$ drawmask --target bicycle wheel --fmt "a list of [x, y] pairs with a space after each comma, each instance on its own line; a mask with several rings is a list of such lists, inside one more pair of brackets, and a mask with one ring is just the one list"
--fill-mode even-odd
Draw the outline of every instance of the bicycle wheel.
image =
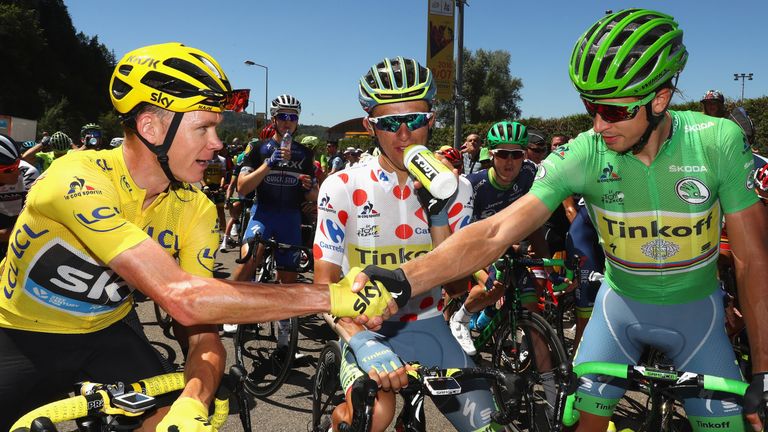
[[341, 388], [339, 374], [342, 360], [340, 348], [338, 341], [328, 341], [319, 356], [318, 363], [315, 375], [313, 379], [312, 396], [312, 417], [311, 432], [326, 432], [330, 424], [331, 414], [335, 407], [344, 401], [344, 394]]
[[556, 319], [554, 324], [561, 342], [570, 359], [573, 357], [575, 344], [576, 318], [575, 297], [573, 292], [569, 292], [559, 297], [558, 302]]
[[524, 383], [523, 398], [519, 417], [509, 425], [512, 430], [522, 430], [546, 432], [551, 431], [555, 425], [554, 406], [558, 390], [565, 388], [567, 377], [562, 377], [557, 368], [568, 361], [565, 351], [554, 329], [540, 315], [526, 311], [519, 312], [516, 328], [512, 329], [508, 323], [500, 330], [492, 358], [495, 367], [521, 375]]
[[[255, 396], [263, 398], [273, 394], [285, 381], [291, 369], [292, 362], [297, 350], [299, 319], [294, 317], [288, 320], [254, 324], [240, 324], [234, 338], [236, 364], [244, 369], [246, 373], [243, 385], [246, 391]], [[281, 325], [287, 337], [287, 346], [279, 346], [278, 343]]]

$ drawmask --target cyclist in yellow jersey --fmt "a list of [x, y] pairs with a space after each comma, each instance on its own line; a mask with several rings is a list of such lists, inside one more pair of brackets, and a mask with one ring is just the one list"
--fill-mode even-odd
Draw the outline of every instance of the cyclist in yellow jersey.
[[110, 82], [110, 97], [124, 124], [125, 144], [113, 150], [74, 152], [51, 166], [30, 191], [26, 205], [13, 230], [0, 281], [0, 429], [5, 430], [26, 411], [57, 398], [77, 381], [128, 382], [163, 372], [159, 359], [143, 334], [129, 326], [124, 318], [132, 313], [132, 292], [137, 289], [156, 302], [186, 327], [189, 349], [185, 364], [186, 387], [170, 408], [163, 408], [144, 423], [143, 430], [156, 430], [210, 431], [207, 408], [223, 374], [225, 355], [215, 324], [227, 322], [246, 323], [268, 321], [327, 311], [342, 317], [363, 314], [389, 316], [396, 305], [387, 291], [372, 286], [362, 298], [366, 304], [354, 305], [362, 297], [350, 294], [349, 284], [322, 285], [304, 284], [276, 286], [211, 279], [218, 239], [215, 209], [202, 193], [188, 185], [200, 181], [215, 151], [223, 147], [215, 131], [232, 93], [227, 77], [214, 59], [202, 51], [174, 42], [140, 48], [125, 55], [118, 63]]

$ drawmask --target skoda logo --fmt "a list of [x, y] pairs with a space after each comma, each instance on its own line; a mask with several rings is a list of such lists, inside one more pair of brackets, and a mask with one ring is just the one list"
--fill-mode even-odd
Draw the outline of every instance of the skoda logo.
[[675, 188], [678, 197], [685, 202], [691, 204], [701, 204], [706, 202], [709, 198], [711, 194], [706, 185], [699, 179], [691, 177], [688, 177], [681, 179], [676, 183]]
[[540, 165], [535, 176], [536, 181], [537, 180], [545, 177], [546, 175], [546, 170], [543, 165]]

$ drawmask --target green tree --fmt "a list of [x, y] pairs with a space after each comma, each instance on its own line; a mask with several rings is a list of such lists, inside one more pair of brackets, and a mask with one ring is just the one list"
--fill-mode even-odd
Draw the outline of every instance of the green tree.
[[0, 70], [0, 114], [12, 115], [25, 118], [37, 118], [43, 110], [41, 102], [34, 89], [34, 84], [40, 82], [42, 77], [39, 56], [45, 49], [47, 45], [34, 10], [24, 9], [15, 4], [0, 4], [0, 43], [3, 53], [3, 66]]
[[[510, 70], [511, 54], [504, 50], [488, 51], [481, 49], [474, 52], [464, 49], [464, 71], [462, 89], [464, 104], [465, 122], [470, 123], [487, 122], [496, 121], [500, 119], [514, 119], [519, 117], [521, 113], [519, 106], [521, 100], [520, 91], [523, 85], [520, 79], [512, 76]], [[438, 119], [441, 124], [450, 124], [453, 120], [454, 101], [444, 101], [437, 104]]]

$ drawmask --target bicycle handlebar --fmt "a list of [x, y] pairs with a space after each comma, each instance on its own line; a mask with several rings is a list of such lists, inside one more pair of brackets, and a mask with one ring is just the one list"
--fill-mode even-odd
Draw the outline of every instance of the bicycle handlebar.
[[307, 247], [282, 243], [269, 239], [265, 239], [257, 235], [247, 241], [248, 249], [245, 256], [235, 259], [236, 264], [242, 264], [248, 261], [253, 255], [256, 249], [254, 246], [258, 243], [264, 244], [265, 246], [277, 249], [293, 249], [305, 252], [311, 259], [312, 255], [312, 249]]
[[[141, 415], [153, 406], [148, 407], [140, 412], [135, 413], [126, 411], [113, 405], [111, 400], [116, 396], [133, 391], [150, 396], [156, 396], [183, 389], [185, 385], [184, 373], [180, 372], [174, 372], [144, 379], [124, 387], [122, 383], [106, 385], [93, 383], [85, 383], [80, 387], [83, 394], [49, 403], [33, 410], [23, 416], [12, 425], [11, 432], [26, 432], [33, 428], [33, 422], [42, 418], [48, 419], [54, 424], [77, 419], [91, 415], [101, 414], [120, 415], [132, 417]], [[229, 413], [229, 402], [230, 390], [223, 385], [218, 390], [214, 403], [214, 412], [210, 419], [214, 429], [218, 429], [225, 423]]]
[[[720, 392], [743, 396], [749, 384], [742, 381], [715, 376], [680, 371], [659, 369], [655, 368], [617, 363], [595, 361], [582, 363], [574, 367], [573, 371], [577, 379], [582, 376], [592, 374], [609, 376], [636, 381], [646, 379], [650, 381], [668, 383], [667, 388], [697, 387], [704, 390]], [[566, 426], [571, 426], [579, 420], [579, 411], [574, 409], [575, 391], [566, 398], [563, 422]]]

